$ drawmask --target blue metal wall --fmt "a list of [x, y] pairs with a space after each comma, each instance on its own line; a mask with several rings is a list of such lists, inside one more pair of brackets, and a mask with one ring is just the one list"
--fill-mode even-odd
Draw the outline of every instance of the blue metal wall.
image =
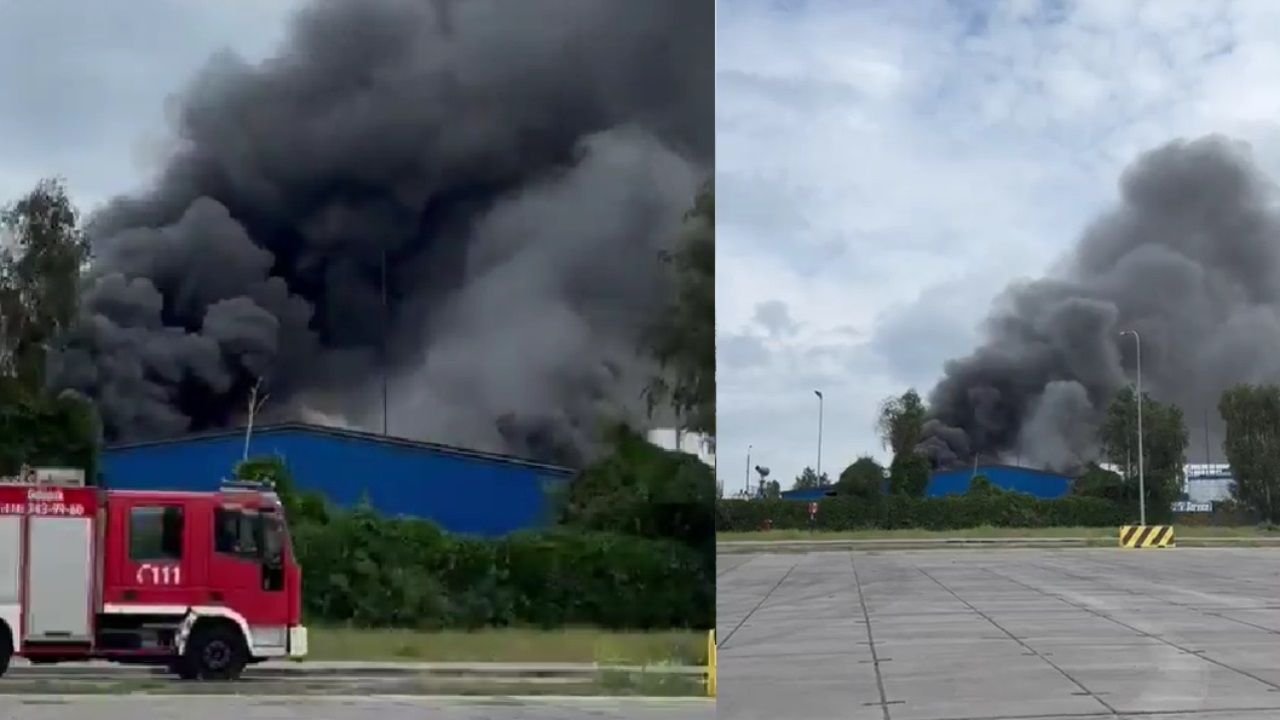
[[[494, 536], [541, 525], [549, 518], [548, 487], [566, 482], [572, 474], [566, 469], [418, 443], [305, 426], [292, 425], [257, 429], [251, 439], [250, 456], [282, 455], [300, 488], [320, 491], [339, 506], [353, 506], [366, 493], [375, 510], [388, 515], [405, 515], [430, 519], [452, 532]], [[243, 433], [220, 433], [138, 445], [109, 447], [103, 451], [101, 482], [106, 487], [129, 489], [215, 490], [243, 455]]]
[[[1055, 498], [1064, 496], [1069, 492], [1071, 479], [1065, 476], [1032, 469], [1001, 465], [978, 465], [976, 474], [985, 475], [995, 486], [1028, 494], [1041, 498]], [[970, 480], [975, 473], [972, 467], [933, 472], [926, 490], [926, 495], [931, 497], [964, 492], [968, 489]]]
[[[1067, 476], [1026, 468], [1002, 465], [978, 465], [976, 474], [985, 475], [995, 486], [1028, 494], [1041, 498], [1056, 498], [1069, 494], [1071, 479]], [[928, 498], [966, 492], [971, 478], [975, 473], [972, 467], [932, 472], [925, 494]], [[782, 491], [782, 499], [799, 500], [811, 500], [823, 498], [831, 488], [807, 489]], [[889, 489], [887, 480], [882, 489], [886, 494]]]

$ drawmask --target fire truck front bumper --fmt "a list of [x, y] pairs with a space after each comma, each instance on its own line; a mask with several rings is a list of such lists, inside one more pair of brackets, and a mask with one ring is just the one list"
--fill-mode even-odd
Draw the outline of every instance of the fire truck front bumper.
[[301, 658], [306, 656], [308, 652], [308, 637], [307, 628], [302, 625], [288, 627], [288, 656], [292, 658]]

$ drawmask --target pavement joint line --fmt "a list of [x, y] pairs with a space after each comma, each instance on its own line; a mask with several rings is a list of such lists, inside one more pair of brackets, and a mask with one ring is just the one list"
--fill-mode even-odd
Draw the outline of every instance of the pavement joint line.
[[1081, 696], [1088, 696], [1096, 701], [1114, 717], [1120, 717], [1119, 711], [1091, 690], [1067, 671], [1052, 660], [1040, 653], [1023, 639], [1016, 636], [992, 617], [978, 608], [940, 580], [921, 567], [916, 566], [917, 570], [975, 613], [1000, 631], [1023, 648], [1027, 655], [1033, 655], [1039, 658], [1081, 691], [1071, 694]]
[[[1280, 685], [1247, 671], [1233, 666], [1209, 656], [1206, 652], [1198, 654], [1193, 652], [1188, 648], [1161, 636], [1141, 629], [1082, 603], [1078, 603], [1062, 596], [1025, 583], [986, 567], [981, 568], [987, 572], [1026, 588], [1055, 599], [1121, 626], [1133, 632], [1157, 641], [1191, 656], [1199, 658], [1211, 664], [1252, 679], [1273, 689], [1280, 690]], [[1125, 713], [1131, 715], [1135, 713]]]
[[[1200, 708], [1180, 709], [1124, 711], [1120, 716], [1124, 720], [1135, 718], [1148, 718], [1155, 720], [1166, 718], [1170, 720], [1207, 720], [1217, 715], [1262, 712], [1280, 710], [1280, 705], [1237, 708], [1216, 708], [1206, 709]], [[956, 716], [941, 718], [932, 718], [929, 720], [1062, 720], [1068, 718], [1075, 720], [1110, 720], [1117, 717], [1107, 713], [1052, 712], [1043, 713], [1008, 715]]]
[[[880, 700], [879, 704], [882, 710], [884, 720], [891, 720], [888, 701], [878, 655], [875, 645], [869, 613], [857, 568], [857, 563], [852, 552], [847, 554], [865, 624], [868, 645], [870, 650]], [[906, 701], [894, 701], [893, 704], [900, 704]], [[875, 703], [866, 703], [870, 705]]]
[[800, 559], [798, 558], [782, 576], [778, 581], [742, 619], [738, 623], [724, 638], [717, 643], [717, 648], [726, 647], [730, 639], [764, 604], [769, 598], [783, 583], [792, 572], [798, 566]]
[[759, 557], [759, 555], [753, 555], [746, 560], [730, 567], [722, 572], [718, 572], [716, 577], [718, 579], [727, 575], [743, 567]]
[[[1053, 566], [1048, 566], [1032, 564], [1032, 566], [1050, 572], [1056, 572], [1065, 576], [1086, 581], [1137, 597], [1159, 601], [1172, 606], [1193, 611], [1210, 617], [1214, 617], [1236, 623], [1274, 635], [1280, 635], [1280, 631], [1272, 628], [1229, 616], [1222, 613], [1204, 609], [1189, 603], [1185, 603], [1169, 599], [1160, 595], [1139, 591], [1127, 586], [1102, 580], [1092, 577], [1077, 575]], [[1095, 566], [1116, 570], [1121, 569], [1105, 563], [1093, 562]], [[1215, 577], [1210, 574], [1205, 577]]]

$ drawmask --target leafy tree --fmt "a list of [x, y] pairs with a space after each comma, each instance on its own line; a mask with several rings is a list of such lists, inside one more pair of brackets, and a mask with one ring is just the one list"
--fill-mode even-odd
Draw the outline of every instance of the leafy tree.
[[914, 389], [909, 389], [901, 395], [885, 399], [880, 406], [877, 422], [877, 429], [886, 447], [891, 450], [895, 458], [914, 449], [921, 440], [927, 413], [926, 407], [919, 395]]
[[625, 426], [617, 426], [612, 432], [610, 453], [586, 468], [570, 482], [567, 493], [561, 500], [560, 520], [563, 524], [587, 530], [628, 534], [647, 538], [672, 539], [705, 549], [714, 546], [713, 516], [716, 487], [712, 469], [694, 455], [662, 449]]
[[51, 395], [44, 384], [47, 350], [75, 318], [80, 274], [88, 257], [87, 245], [78, 226], [78, 215], [59, 179], [42, 180], [22, 198], [0, 208], [0, 473], [13, 474], [24, 465], [62, 465], [84, 469], [88, 482], [95, 482], [101, 427], [95, 408], [87, 398], [71, 391]]
[[1136, 502], [1137, 495], [1136, 486], [1126, 482], [1124, 478], [1119, 474], [1103, 468], [1096, 463], [1089, 463], [1085, 468], [1083, 473], [1072, 482], [1072, 494], [1080, 496], [1101, 498], [1120, 503], [1129, 503]]
[[985, 474], [977, 474], [972, 477], [966, 490], [966, 494], [977, 496], [996, 496], [1008, 491], [996, 485]]
[[781, 496], [781, 488], [780, 483], [776, 480], [769, 480], [762, 483], [763, 493], [763, 497], [766, 499], [779, 499]]
[[286, 516], [290, 523], [301, 523], [308, 522], [324, 524], [330, 520], [329, 508], [323, 494], [313, 491], [302, 491], [298, 489], [283, 457], [278, 455], [248, 458], [236, 464], [233, 474], [237, 479], [258, 482], [264, 482], [270, 485], [278, 495], [285, 510]]
[[646, 390], [650, 413], [661, 403], [669, 403], [681, 418], [686, 429], [715, 437], [715, 302], [714, 187], [710, 180], [699, 192], [692, 207], [686, 215], [686, 229], [679, 248], [673, 253], [663, 255], [663, 260], [673, 268], [676, 288], [673, 300], [663, 311], [650, 333], [651, 351], [663, 372], [651, 379]]
[[4, 239], [0, 253], [0, 360], [6, 373], [16, 375], [33, 393], [42, 390], [47, 349], [73, 321], [77, 308], [80, 277], [89, 257], [88, 244], [80, 227], [78, 214], [60, 179], [44, 179], [20, 199], [0, 209], [0, 238]]
[[793, 489], [810, 489], [828, 487], [831, 485], [829, 477], [825, 472], [820, 477], [812, 467], [806, 466], [802, 472], [795, 480], [793, 485]]
[[1237, 501], [1259, 514], [1268, 522], [1275, 522], [1280, 516], [1280, 385], [1242, 385], [1227, 389], [1220, 398], [1219, 409], [1225, 423], [1224, 449], [1235, 480], [1233, 495]]
[[842, 471], [834, 488], [838, 495], [858, 497], [868, 499], [878, 497], [881, 493], [886, 474], [885, 469], [869, 455], [862, 455]]
[[[1156, 402], [1143, 393], [1142, 407], [1144, 471], [1148, 519], [1168, 519], [1171, 515], [1171, 505], [1180, 495], [1189, 438], [1181, 409], [1175, 405]], [[1134, 485], [1133, 497], [1137, 499], [1136, 486], [1138, 476], [1137, 421], [1137, 396], [1132, 387], [1126, 387], [1118, 392], [1109, 406], [1099, 433], [1102, 455], [1109, 463], [1120, 468], [1126, 483]]]
[[912, 497], [923, 497], [927, 488], [930, 472], [928, 460], [922, 455], [913, 451], [908, 451], [895, 456], [890, 467], [890, 493], [897, 495], [904, 495]]

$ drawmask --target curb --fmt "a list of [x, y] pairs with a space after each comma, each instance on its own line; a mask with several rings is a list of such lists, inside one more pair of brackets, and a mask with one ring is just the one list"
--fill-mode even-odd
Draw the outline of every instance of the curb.
[[[328, 678], [374, 678], [415, 677], [493, 679], [593, 679], [604, 673], [705, 676], [708, 668], [699, 666], [578, 664], [422, 663], [380, 663], [309, 666], [305, 662], [251, 667], [245, 669], [244, 677], [249, 680]], [[88, 663], [72, 663], [34, 666], [16, 661], [5, 676], [19, 678], [130, 677], [171, 676], [166, 669], [147, 666]]]
[[[1007, 549], [1115, 547], [1115, 539], [1107, 536], [1097, 537], [1048, 538], [941, 538], [907, 539], [762, 540], [717, 541], [716, 550], [718, 554], [781, 552], [861, 550], [929, 550], [985, 547]], [[1177, 543], [1181, 547], [1280, 547], [1280, 537], [1194, 537], [1180, 536]]]

